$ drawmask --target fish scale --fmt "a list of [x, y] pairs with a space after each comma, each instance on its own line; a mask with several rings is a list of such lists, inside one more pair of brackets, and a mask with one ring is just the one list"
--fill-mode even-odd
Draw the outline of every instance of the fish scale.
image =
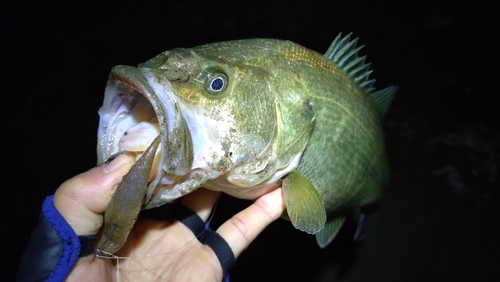
[[[362, 216], [354, 239], [365, 239], [377, 217], [374, 208], [382, 195], [389, 175], [380, 120], [387, 110], [397, 89], [395, 86], [375, 91], [369, 63], [365, 63], [366, 57], [358, 56], [357, 38], [351, 41], [350, 35], [336, 37], [324, 56], [290, 41], [270, 39], [252, 39], [215, 43], [187, 49], [181, 48], [164, 52], [137, 67], [119, 66], [112, 70], [105, 93], [104, 103], [99, 112], [101, 117], [98, 138], [98, 154], [100, 163], [119, 150], [112, 138], [122, 138], [131, 144], [143, 144], [146, 137], [140, 135], [140, 121], [127, 117], [127, 105], [151, 103], [151, 107], [136, 108], [137, 116], [157, 116], [161, 140], [161, 156], [150, 155], [150, 159], [140, 159], [152, 167], [149, 184], [129, 182], [117, 191], [137, 191], [136, 199], [145, 199], [141, 204], [145, 209], [167, 204], [201, 187], [246, 199], [256, 199], [270, 190], [282, 186], [287, 210], [287, 217], [297, 229], [314, 234], [320, 247], [326, 247], [334, 238], [351, 210], [361, 208]], [[126, 229], [112, 220], [105, 223], [107, 241], [122, 242], [129, 234], [113, 230], [131, 230], [133, 220], [127, 221]], [[123, 197], [114, 197], [123, 202], [115, 202], [108, 218], [135, 218], [129, 208], [133, 203]], [[99, 251], [112, 253], [121, 247], [115, 244], [112, 249], [104, 243]], [[135, 134], [124, 139], [120, 130], [128, 129]], [[153, 131], [147, 130], [149, 141]]]

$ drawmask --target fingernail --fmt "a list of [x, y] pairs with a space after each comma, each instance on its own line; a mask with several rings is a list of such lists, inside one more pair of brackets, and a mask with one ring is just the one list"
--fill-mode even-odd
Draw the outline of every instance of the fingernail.
[[107, 164], [111, 162], [120, 155], [126, 152], [124, 151], [120, 151], [118, 152], [113, 154], [102, 164]]
[[102, 166], [104, 173], [109, 173], [118, 169], [126, 164], [130, 162], [130, 158], [131, 158], [130, 154], [127, 154], [127, 152], [119, 152], [119, 153], [112, 155]]

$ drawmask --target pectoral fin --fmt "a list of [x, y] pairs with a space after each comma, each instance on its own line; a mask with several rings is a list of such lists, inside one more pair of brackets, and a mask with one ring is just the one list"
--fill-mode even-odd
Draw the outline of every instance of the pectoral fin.
[[294, 170], [283, 179], [282, 184], [287, 211], [289, 217], [295, 228], [310, 234], [314, 234], [320, 231], [324, 227], [326, 220], [326, 214], [323, 202], [319, 194], [312, 184], [303, 176], [298, 171]]
[[338, 216], [330, 218], [328, 220], [326, 223], [324, 228], [319, 232], [315, 234], [316, 240], [320, 248], [326, 248], [336, 236], [343, 224], [345, 220], [345, 216], [341, 215], [343, 216]]

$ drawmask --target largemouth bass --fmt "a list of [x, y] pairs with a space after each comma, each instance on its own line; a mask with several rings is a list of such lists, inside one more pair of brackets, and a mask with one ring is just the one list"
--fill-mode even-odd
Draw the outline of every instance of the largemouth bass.
[[[345, 37], [338, 36], [324, 55], [305, 48], [293, 42], [269, 39], [254, 39], [215, 43], [188, 49], [180, 48], [164, 52], [137, 67], [117, 66], [111, 72], [105, 92], [104, 103], [99, 111], [100, 119], [97, 150], [99, 163], [105, 162], [112, 155], [121, 151], [136, 152], [139, 160], [117, 189], [105, 214], [104, 233], [97, 245], [99, 253], [114, 254], [124, 244], [141, 208], [148, 209], [169, 203], [201, 187], [223, 192], [241, 199], [254, 199], [273, 189], [282, 186], [288, 218], [297, 229], [314, 234], [320, 247], [326, 247], [336, 235], [349, 211], [359, 206], [364, 213], [355, 236], [362, 239], [371, 225], [369, 213], [379, 200], [388, 178], [388, 169], [380, 120], [384, 115], [397, 89], [393, 86], [375, 92], [374, 80], [368, 79], [371, 71], [364, 57], [358, 56], [357, 38], [350, 41], [350, 34]], [[159, 135], [161, 140], [157, 151], [158, 142], [153, 142]]]

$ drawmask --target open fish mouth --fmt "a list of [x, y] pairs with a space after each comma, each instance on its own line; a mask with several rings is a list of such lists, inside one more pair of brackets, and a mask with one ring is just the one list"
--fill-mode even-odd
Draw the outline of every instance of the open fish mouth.
[[[157, 136], [161, 134], [161, 144], [155, 155], [151, 172], [150, 179], [159, 182], [161, 177], [167, 176], [184, 175], [189, 168], [175, 165], [182, 159], [184, 163], [192, 163], [185, 159], [192, 156], [191, 148], [182, 144], [172, 144], [183, 138], [183, 143], [190, 143], [190, 137], [184, 119], [175, 104], [175, 100], [169, 81], [155, 82], [156, 78], [150, 69], [143, 69], [127, 66], [117, 66], [111, 71], [105, 92], [104, 102], [99, 111], [100, 120], [98, 132], [98, 163], [103, 163], [112, 155], [122, 151], [135, 152], [139, 158]], [[173, 147], [178, 148], [174, 153]], [[168, 183], [168, 179], [161, 180]], [[178, 135], [172, 138], [173, 133]]]

